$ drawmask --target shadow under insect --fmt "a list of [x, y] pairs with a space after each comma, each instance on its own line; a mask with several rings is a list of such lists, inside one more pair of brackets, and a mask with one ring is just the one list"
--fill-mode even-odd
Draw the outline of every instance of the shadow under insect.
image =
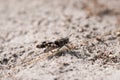
[[48, 56], [48, 59], [53, 59], [51, 58], [57, 57], [58, 58], [59, 57], [68, 55], [73, 56], [77, 58], [80, 58], [81, 56], [79, 53], [79, 52], [72, 50], [68, 51], [64, 50], [63, 51], [59, 51], [52, 55]]

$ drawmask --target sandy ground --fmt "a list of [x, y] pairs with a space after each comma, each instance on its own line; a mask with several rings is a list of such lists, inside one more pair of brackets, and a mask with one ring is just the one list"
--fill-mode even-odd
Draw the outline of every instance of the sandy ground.
[[[120, 36], [119, 17], [119, 8], [120, 0], [110, 0], [107, 5], [107, 0], [100, 0], [100, 6], [98, 5], [91, 6], [95, 0], [90, 1], [90, 3], [82, 0], [0, 0], [0, 80], [119, 80], [120, 78]], [[72, 35], [68, 37], [70, 40], [70, 44], [78, 48], [73, 48], [69, 49], [64, 46], [62, 50], [58, 52], [57, 49], [52, 52], [42, 52], [45, 50], [36, 48], [36, 45], [40, 44], [44, 41], [53, 41], [53, 42], [57, 39], [63, 38], [69, 36], [67, 35]], [[101, 4], [105, 6], [101, 10]]]

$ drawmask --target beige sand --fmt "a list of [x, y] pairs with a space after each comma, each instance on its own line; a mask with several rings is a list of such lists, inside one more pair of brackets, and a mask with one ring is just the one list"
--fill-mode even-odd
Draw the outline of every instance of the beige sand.
[[[83, 0], [0, 0], [0, 80], [119, 80], [120, 78], [120, 38], [119, 15], [119, 7], [120, 1], [114, 0], [110, 0], [109, 2], [105, 2], [108, 0], [99, 0], [95, 6], [95, 0], [91, 0], [89, 3]], [[43, 41], [53, 41], [57, 39], [63, 38], [71, 34], [72, 34], [69, 38], [71, 43], [77, 47], [77, 49], [72, 49], [67, 51], [63, 51], [60, 56], [59, 54], [52, 52], [44, 53], [43, 50], [45, 49], [39, 49], [35, 46]], [[104, 5], [104, 8], [101, 8], [101, 5]], [[54, 55], [51, 57], [49, 56]], [[90, 5], [93, 4], [93, 6]]]

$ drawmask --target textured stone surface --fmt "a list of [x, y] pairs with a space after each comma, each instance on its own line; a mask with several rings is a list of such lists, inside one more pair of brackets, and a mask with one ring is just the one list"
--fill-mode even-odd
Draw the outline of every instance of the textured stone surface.
[[[108, 79], [109, 80], [119, 80], [120, 54], [120, 28], [118, 24], [117, 26], [118, 20], [119, 10], [119, 6], [120, 0], [111, 0], [107, 3], [108, 0], [100, 0], [96, 3], [100, 3], [100, 6], [95, 4], [95, 0], [89, 0], [90, 3], [82, 0], [0, 0], [0, 80], [104, 80]], [[68, 36], [68, 35], [72, 35], [68, 37], [73, 45], [78, 46], [78, 50], [74, 49], [67, 51], [63, 51], [61, 55], [59, 54], [53, 55], [54, 53], [49, 52], [47, 53], [43, 53], [44, 49], [40, 49], [36, 48], [36, 45], [44, 41], [53, 41], [60, 38]], [[107, 6], [108, 10], [113, 8], [112, 13], [107, 12], [103, 13]], [[106, 6], [105, 8], [101, 8], [101, 4]], [[88, 14], [91, 10], [93, 15]], [[94, 4], [95, 8], [90, 6]], [[116, 15], [116, 10], [118, 12]]]

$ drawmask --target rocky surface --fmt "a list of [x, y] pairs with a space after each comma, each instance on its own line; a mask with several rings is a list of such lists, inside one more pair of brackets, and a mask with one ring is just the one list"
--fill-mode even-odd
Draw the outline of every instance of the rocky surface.
[[[114, 2], [106, 3], [106, 0], [97, 1], [97, 4], [100, 4], [100, 6], [95, 4], [96, 0], [89, 0], [90, 2], [89, 4], [87, 0], [83, 1], [83, 0], [52, 0], [0, 0], [0, 80], [107, 80], [119, 80], [120, 72], [120, 41], [119, 12], [119, 6], [120, 0], [110, 0]], [[77, 48], [67, 48], [64, 46], [62, 51], [57, 49], [47, 52], [43, 52], [44, 49], [40, 49], [35, 46], [42, 43], [40, 42], [47, 41], [53, 42], [56, 40], [64, 37], [68, 37], [71, 42], [67, 44], [72, 44], [73, 46], [77, 46]], [[104, 8], [101, 8], [101, 5], [105, 5]], [[93, 6], [90, 5], [93, 4]]]

